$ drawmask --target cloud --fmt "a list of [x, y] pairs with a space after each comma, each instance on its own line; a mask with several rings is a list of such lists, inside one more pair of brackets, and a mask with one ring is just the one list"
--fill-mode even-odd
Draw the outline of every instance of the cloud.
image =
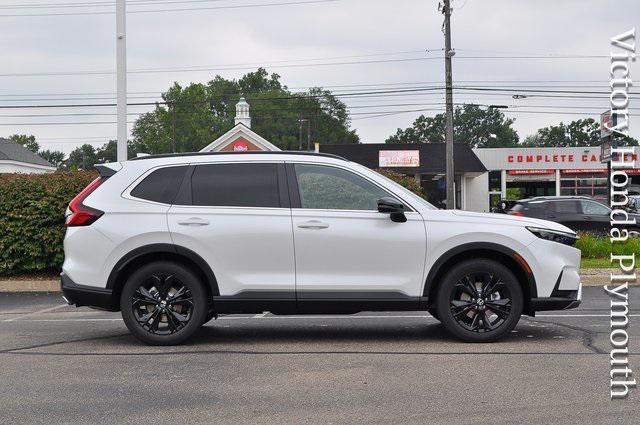
[[[440, 49], [443, 44], [442, 17], [436, 10], [436, 3], [419, 0], [374, 1], [366, 0], [344, 0], [336, 3], [229, 10], [206, 10], [185, 12], [132, 14], [128, 16], [128, 63], [130, 68], [167, 67], [248, 63], [274, 64], [278, 61], [371, 54], [412, 50]], [[604, 59], [510, 59], [462, 59], [467, 56], [562, 53], [596, 55], [610, 53], [608, 38], [633, 26], [634, 17], [640, 16], [640, 4], [631, 0], [616, 2], [615, 9], [609, 1], [559, 1], [453, 0], [453, 44], [458, 53], [454, 61], [454, 82], [469, 85], [468, 80], [601, 81], [600, 86], [593, 83], [526, 83], [562, 89], [578, 84], [589, 85], [578, 89], [607, 91], [608, 61]], [[111, 15], [89, 16], [0, 18], [3, 31], [0, 53], [4, 59], [1, 73], [76, 70], [115, 69], [115, 17]], [[282, 76], [282, 81], [290, 87], [353, 85], [443, 81], [444, 66], [441, 60], [310, 67], [268, 68]], [[0, 104], [16, 103], [8, 95], [59, 93], [115, 93], [115, 76], [82, 75], [78, 76], [0, 77]], [[93, 136], [115, 137], [115, 125], [46, 125], [0, 126], [0, 134], [23, 132], [35, 134], [46, 148], [69, 150], [75, 145], [50, 139], [55, 138]], [[517, 106], [542, 105], [535, 110], [560, 110], [564, 107], [586, 106], [588, 112], [608, 109], [607, 99], [577, 99], [530, 98], [517, 101], [508, 96], [455, 92], [453, 101], [512, 105]], [[130, 93], [165, 90], [172, 82], [208, 81], [217, 73], [229, 78], [240, 78], [244, 69], [218, 72], [131, 74], [128, 83]], [[398, 128], [410, 125], [419, 113], [414, 112], [369, 119], [354, 115], [353, 125], [364, 142], [381, 142]], [[417, 109], [421, 106], [403, 108], [384, 106], [390, 103], [435, 103], [443, 101], [440, 93], [401, 97], [348, 100], [350, 106], [372, 106], [368, 108], [354, 108], [352, 112]], [[568, 114], [529, 114], [512, 112], [523, 108], [512, 108], [507, 114], [516, 118], [515, 126], [521, 137], [533, 133], [537, 128], [582, 117]], [[0, 123], [10, 123], [115, 120], [112, 116], [96, 117], [0, 118]], [[0, 115], [25, 114], [24, 110], [2, 110]], [[639, 133], [637, 119], [632, 119], [632, 134], [638, 137]], [[494, 85], [522, 87], [524, 83], [504, 83]], [[116, 108], [101, 108], [100, 112], [114, 113]], [[419, 56], [406, 54], [379, 58]], [[52, 110], [39, 110], [32, 113], [46, 113]], [[145, 108], [131, 108], [132, 113]]]

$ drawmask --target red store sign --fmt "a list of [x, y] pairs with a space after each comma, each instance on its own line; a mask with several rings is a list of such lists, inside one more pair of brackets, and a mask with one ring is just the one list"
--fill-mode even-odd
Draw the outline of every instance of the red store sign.
[[595, 169], [565, 169], [561, 170], [561, 173], [566, 174], [581, 174], [602, 173], [606, 173], [608, 169], [604, 168], [603, 169], [599, 168], [596, 168], [598, 169], [593, 168]]
[[[569, 154], [511, 154], [507, 156], [507, 162], [510, 163], [600, 163], [600, 154], [586, 153], [581, 155]], [[634, 161], [637, 161], [637, 154], [633, 154], [630, 158]], [[624, 157], [627, 158], [628, 154]]]
[[509, 170], [506, 172], [510, 175], [532, 175], [549, 174], [553, 174], [556, 172], [553, 170], [540, 170], [532, 169], [526, 170]]

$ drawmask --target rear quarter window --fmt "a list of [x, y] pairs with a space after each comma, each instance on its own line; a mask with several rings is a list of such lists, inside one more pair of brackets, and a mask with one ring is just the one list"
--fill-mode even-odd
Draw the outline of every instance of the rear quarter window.
[[176, 196], [185, 174], [188, 166], [174, 166], [172, 167], [164, 167], [154, 171], [143, 179], [130, 193], [131, 197], [168, 204], [172, 204]]

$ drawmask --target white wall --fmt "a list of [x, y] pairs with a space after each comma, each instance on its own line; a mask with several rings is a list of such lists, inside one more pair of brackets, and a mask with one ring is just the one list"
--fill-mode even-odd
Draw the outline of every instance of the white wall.
[[54, 167], [48, 167], [32, 164], [24, 163], [13, 161], [0, 160], [0, 173], [48, 173], [56, 171]]
[[464, 193], [465, 200], [464, 205], [464, 209], [468, 211], [483, 212], [489, 212], [488, 180], [488, 173], [484, 173], [477, 177], [464, 177], [464, 182], [465, 186]]

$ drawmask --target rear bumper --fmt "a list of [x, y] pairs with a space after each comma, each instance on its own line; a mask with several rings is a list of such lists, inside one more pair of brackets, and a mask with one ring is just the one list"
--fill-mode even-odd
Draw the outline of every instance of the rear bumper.
[[111, 289], [98, 288], [75, 284], [65, 273], [61, 273], [61, 288], [65, 299], [68, 303], [77, 307], [84, 306], [111, 311], [119, 311], [118, 303]]

